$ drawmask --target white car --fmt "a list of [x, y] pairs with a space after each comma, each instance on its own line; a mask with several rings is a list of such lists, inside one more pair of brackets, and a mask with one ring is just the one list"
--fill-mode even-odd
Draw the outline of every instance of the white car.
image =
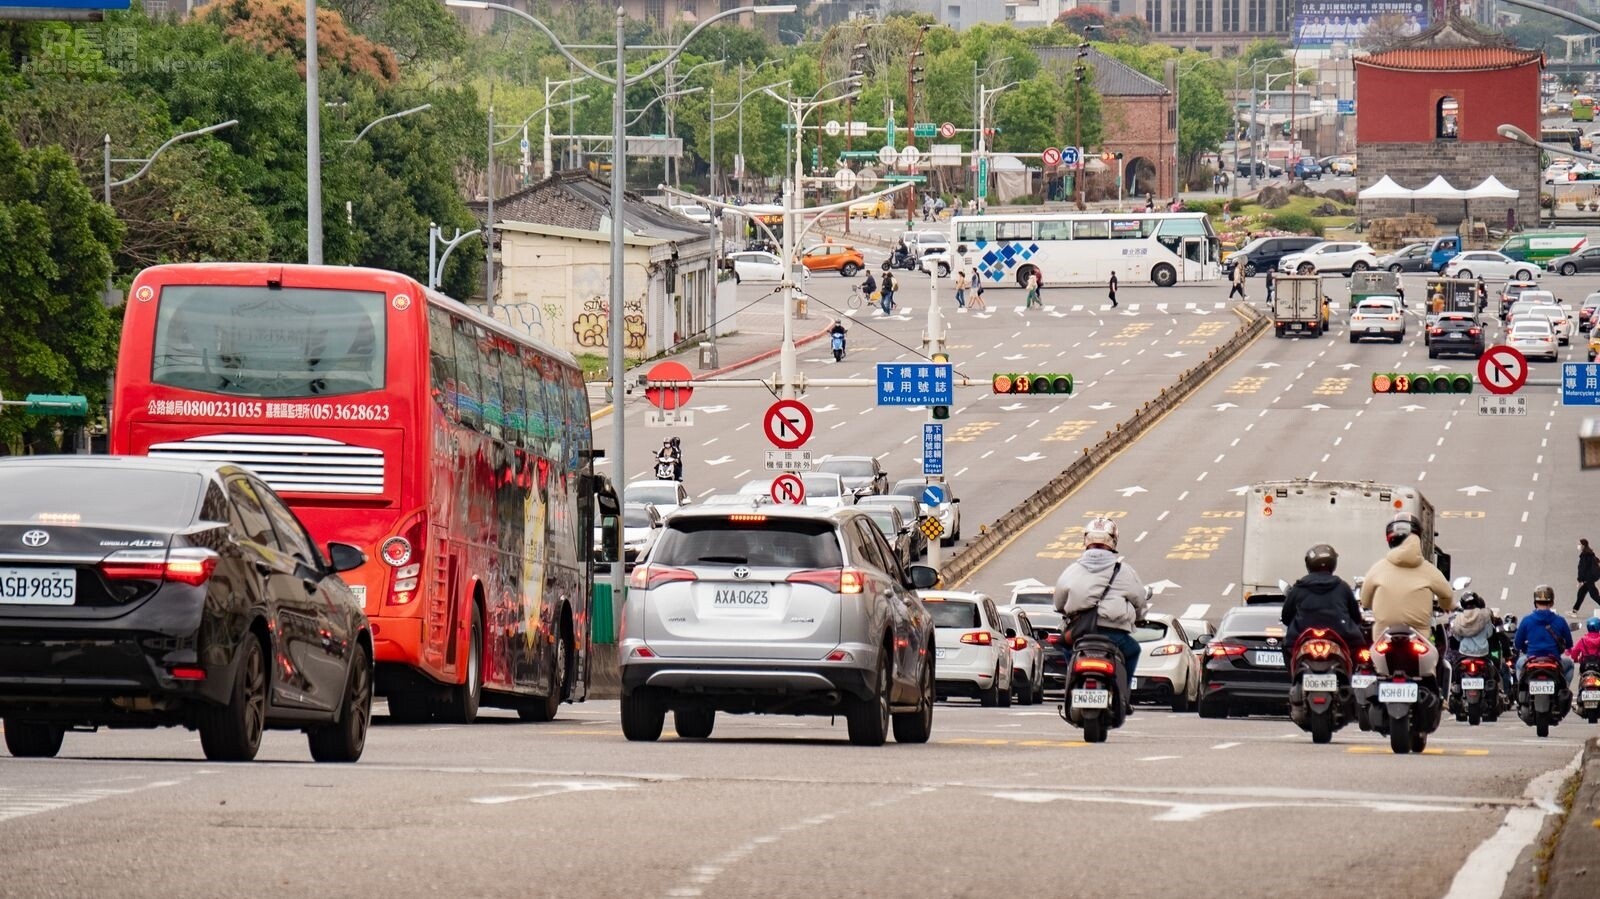
[[1397, 343], [1403, 342], [1406, 334], [1406, 322], [1397, 297], [1371, 297], [1361, 301], [1352, 313], [1349, 322], [1349, 342], [1357, 343], [1366, 338], [1385, 338]]
[[1137, 670], [1137, 681], [1133, 689], [1133, 702], [1168, 703], [1174, 712], [1184, 712], [1194, 708], [1199, 700], [1201, 664], [1193, 649], [1193, 641], [1182, 622], [1167, 614], [1146, 613], [1145, 624], [1135, 630], [1133, 636], [1142, 645]]
[[1517, 349], [1530, 359], [1538, 358], [1553, 362], [1558, 361], [1559, 353], [1556, 335], [1549, 321], [1541, 318], [1527, 316], [1512, 324], [1506, 338], [1506, 345]]
[[855, 496], [844, 488], [841, 476], [833, 472], [805, 472], [800, 475], [805, 489], [805, 505], [813, 507], [831, 509], [842, 508], [854, 501]]
[[759, 282], [775, 282], [783, 280], [783, 267], [780, 257], [774, 254], [762, 251], [743, 251], [731, 254], [727, 257], [728, 263], [734, 271], [736, 282], [750, 281]]
[[1010, 707], [1012, 695], [1013, 659], [1010, 640], [1005, 636], [998, 610], [986, 594], [968, 592], [922, 590], [919, 595], [933, 617], [935, 652], [936, 691], [941, 699], [953, 695], [974, 696], [984, 707]]
[[932, 245], [925, 247], [918, 261], [918, 269], [925, 274], [936, 270], [940, 277], [949, 277], [953, 269], [953, 255], [948, 244], [942, 245]]
[[1366, 271], [1377, 267], [1377, 255], [1368, 244], [1361, 242], [1335, 241], [1325, 241], [1298, 253], [1289, 254], [1280, 260], [1278, 267], [1280, 272], [1304, 274], [1342, 273]]
[[1562, 159], [1554, 162], [1542, 172], [1542, 183], [1551, 184], [1568, 181], [1567, 174], [1572, 168], [1572, 161]]
[[623, 498], [625, 504], [646, 504], [653, 505], [663, 518], [682, 506], [689, 505], [691, 500], [683, 483], [675, 480], [641, 480], [628, 483], [625, 487]]
[[1569, 345], [1574, 329], [1574, 324], [1570, 312], [1561, 306], [1553, 304], [1545, 304], [1532, 306], [1527, 312], [1528, 316], [1541, 317], [1549, 320], [1558, 340], [1559, 345], [1564, 346]]
[[1497, 251], [1475, 250], [1458, 254], [1447, 263], [1442, 272], [1443, 277], [1450, 278], [1471, 279], [1477, 277], [1529, 281], [1537, 279], [1541, 273], [1539, 267], [1534, 263], [1516, 260]]
[[1053, 612], [1053, 586], [1033, 579], [1027, 579], [1012, 585], [1010, 605], [1037, 606]]
[[1014, 607], [999, 608], [1002, 626], [1011, 643], [1013, 672], [1012, 689], [1017, 705], [1028, 705], [1042, 702], [1044, 685], [1043, 667], [1045, 646], [1035, 634], [1031, 620], [1024, 610]]

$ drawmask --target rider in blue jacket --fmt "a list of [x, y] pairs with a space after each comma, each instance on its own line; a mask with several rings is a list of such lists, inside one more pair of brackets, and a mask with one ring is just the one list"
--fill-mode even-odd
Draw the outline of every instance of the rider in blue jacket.
[[1553, 587], [1540, 585], [1534, 590], [1534, 610], [1520, 621], [1514, 639], [1514, 646], [1520, 655], [1515, 665], [1519, 682], [1527, 659], [1532, 656], [1558, 658], [1564, 677], [1570, 682], [1573, 671], [1573, 664], [1566, 654], [1574, 645], [1570, 628], [1564, 618], [1552, 611], [1555, 598]]

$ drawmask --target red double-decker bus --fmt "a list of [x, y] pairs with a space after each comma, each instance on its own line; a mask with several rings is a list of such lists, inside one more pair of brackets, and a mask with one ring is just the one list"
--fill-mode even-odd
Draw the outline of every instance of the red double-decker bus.
[[226, 263], [158, 266], [141, 272], [129, 290], [114, 398], [112, 452], [231, 461], [254, 470], [289, 502], [321, 544], [335, 539], [365, 548], [369, 563], [346, 575], [371, 617], [380, 691], [397, 720], [473, 721], [480, 704], [514, 708], [527, 720], [548, 720], [562, 701], [585, 699], [589, 680], [588, 636], [596, 494], [611, 496], [609, 484], [593, 475], [589, 407], [580, 371], [570, 354], [534, 341], [399, 273], [360, 268]]

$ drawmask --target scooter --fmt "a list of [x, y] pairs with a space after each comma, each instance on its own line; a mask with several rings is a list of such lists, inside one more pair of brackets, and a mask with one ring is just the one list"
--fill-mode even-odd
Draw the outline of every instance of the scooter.
[[1308, 628], [1299, 637], [1290, 655], [1294, 679], [1290, 687], [1289, 702], [1291, 719], [1304, 730], [1310, 731], [1314, 744], [1329, 744], [1335, 731], [1342, 728], [1354, 715], [1354, 696], [1351, 685], [1351, 660], [1349, 651], [1336, 631], [1324, 628]]
[[1457, 721], [1465, 721], [1472, 726], [1478, 726], [1483, 719], [1492, 723], [1498, 717], [1502, 700], [1501, 681], [1496, 663], [1492, 656], [1461, 656], [1454, 667], [1450, 693], [1450, 707]]
[[1591, 724], [1600, 723], [1600, 659], [1587, 658], [1580, 665], [1577, 700], [1579, 713]]
[[676, 460], [671, 454], [658, 454], [655, 465], [655, 475], [657, 480], [676, 480]]
[[1559, 724], [1570, 709], [1572, 698], [1558, 658], [1545, 656], [1531, 656], [1526, 659], [1518, 689], [1519, 717], [1526, 723], [1536, 728], [1537, 737], [1547, 738], [1551, 726]]
[[1372, 703], [1376, 701], [1377, 682], [1378, 678], [1373, 667], [1371, 648], [1363, 647], [1356, 652], [1351, 677], [1351, 688], [1357, 711], [1355, 717], [1361, 731], [1369, 732], [1373, 729], [1370, 716], [1367, 711]]
[[[1131, 694], [1126, 662], [1119, 648], [1109, 639], [1095, 632], [1073, 639], [1072, 654], [1067, 670], [1063, 704], [1058, 707], [1058, 714], [1069, 723], [1082, 729], [1086, 743], [1105, 743], [1109, 730], [1123, 726]], [[1070, 623], [1064, 622], [1063, 637], [1070, 631]], [[1147, 602], [1154, 592], [1147, 586], [1145, 592]]]
[[836, 333], [832, 335], [832, 350], [834, 358], [836, 362], [842, 361], [845, 355], [846, 344], [845, 335], [841, 333]]
[[1423, 671], [1423, 660], [1429, 654], [1436, 651], [1423, 633], [1407, 626], [1388, 629], [1372, 646], [1372, 657], [1377, 678], [1374, 697], [1366, 709], [1372, 729], [1389, 736], [1392, 752], [1399, 754], [1424, 751], [1428, 737], [1440, 724], [1441, 705], [1436, 686], [1430, 686], [1430, 681], [1436, 682], [1435, 670]]

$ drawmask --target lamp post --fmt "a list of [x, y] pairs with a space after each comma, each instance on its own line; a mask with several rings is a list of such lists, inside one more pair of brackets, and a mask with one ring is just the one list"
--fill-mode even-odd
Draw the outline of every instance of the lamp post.
[[[625, 56], [625, 36], [626, 10], [618, 6], [615, 12], [614, 45], [579, 45], [569, 49], [543, 22], [521, 9], [484, 0], [445, 0], [449, 7], [492, 9], [516, 15], [534, 26], [580, 71], [602, 83], [613, 86], [612, 119], [612, 163], [610, 201], [610, 234], [611, 268], [608, 326], [609, 360], [614, 415], [613, 436], [613, 474], [619, 489], [626, 477], [624, 418], [619, 410], [625, 396], [624, 381], [624, 223], [626, 140], [625, 111], [627, 87], [659, 72], [679, 56], [692, 40], [709, 26], [724, 19], [749, 13], [773, 14], [794, 12], [794, 5], [734, 8], [709, 16], [676, 45], [668, 47], [635, 47], [646, 50], [665, 49], [669, 55], [629, 77]], [[614, 76], [608, 76], [574, 55], [573, 49], [613, 50], [615, 66]], [[624, 565], [614, 563], [611, 574], [613, 603], [620, 601], [624, 587]]]
[[317, 0], [306, 0], [305, 48], [306, 68], [307, 225], [307, 264], [320, 265], [323, 261], [322, 197], [320, 135], [320, 101], [317, 24]]
[[[547, 102], [541, 111], [545, 113], [543, 125], [542, 158], [542, 176], [548, 178], [552, 173], [552, 143], [551, 122], [549, 112], [555, 105], [566, 105], [570, 107], [579, 101], [575, 99], [563, 104], [552, 104], [548, 102], [552, 89], [571, 86], [585, 80], [587, 76], [552, 82], [547, 76], [545, 80], [545, 86], [544, 97]], [[571, 128], [569, 122], [569, 144]]]
[[[487, 314], [492, 316], [495, 305], [494, 286], [495, 282], [494, 251], [495, 216], [494, 207], [496, 190], [495, 177], [495, 147], [508, 142], [516, 136], [516, 132], [507, 138], [496, 140], [496, 125], [493, 105], [491, 101], [487, 115], [486, 223], [482, 230], [485, 238], [485, 300]], [[517, 128], [524, 129], [534, 116], [546, 111], [554, 105], [571, 105], [586, 99], [588, 95], [580, 95], [557, 104], [548, 104], [528, 116]]]
[[[745, 194], [746, 166], [743, 150], [744, 122], [742, 102], [737, 110], [738, 116], [737, 130], [738, 134], [736, 154], [736, 177], [740, 184], [740, 195]], [[752, 76], [758, 73], [765, 67], [778, 63], [780, 59], [772, 59], [764, 62], [752, 69], [748, 74]], [[739, 88], [743, 96], [745, 74], [742, 60], [740, 65]]]
[[987, 103], [990, 97], [1016, 84], [1014, 81], [995, 89], [984, 89], [983, 83], [992, 68], [1013, 58], [1006, 56], [988, 63], [980, 73], [975, 60], [973, 64], [975, 96], [975, 120], [977, 132], [975, 136], [973, 164], [974, 176], [973, 200], [975, 205], [980, 193], [986, 193], [986, 185], [980, 185], [980, 177], [986, 177], [987, 163], [982, 164], [983, 171], [980, 171], [980, 159], [986, 159], [986, 142], [985, 126]]
[[[675, 66], [668, 66], [664, 97], [669, 100], [689, 94], [699, 92], [698, 88], [686, 91], [678, 91], [677, 86], [690, 77], [697, 70], [710, 66], [720, 66], [724, 60], [718, 59], [700, 63], [692, 67], [680, 76], [676, 74]], [[666, 116], [665, 133], [669, 140], [675, 136], [675, 104], [669, 102], [666, 106]], [[663, 175], [666, 176], [669, 164], [672, 171], [672, 183], [678, 187], [681, 174], [681, 163], [671, 165], [669, 157], [664, 157]]]
[[1087, 75], [1087, 67], [1084, 61], [1088, 55], [1090, 44], [1085, 41], [1078, 45], [1077, 62], [1074, 66], [1074, 95], [1075, 129], [1074, 146], [1077, 150], [1077, 161], [1075, 168], [1074, 182], [1077, 209], [1083, 210], [1085, 206], [1083, 179], [1084, 154], [1082, 149], [1081, 130], [1081, 109], [1083, 97], [1083, 88]]
[[354, 138], [344, 140], [343, 143], [347, 145], [353, 145], [361, 141], [371, 129], [381, 123], [398, 119], [431, 109], [431, 103], [411, 108], [403, 111], [386, 115], [373, 120], [360, 130]]
[[736, 107], [718, 116], [716, 112], [715, 87], [710, 90], [711, 101], [709, 105], [710, 111], [710, 176], [708, 191], [712, 196], [717, 196], [716, 184], [717, 172], [716, 141], [716, 123], [736, 114], [742, 118], [742, 105], [747, 99], [768, 89], [789, 84], [789, 79], [755, 88], [743, 94], [731, 104]]

